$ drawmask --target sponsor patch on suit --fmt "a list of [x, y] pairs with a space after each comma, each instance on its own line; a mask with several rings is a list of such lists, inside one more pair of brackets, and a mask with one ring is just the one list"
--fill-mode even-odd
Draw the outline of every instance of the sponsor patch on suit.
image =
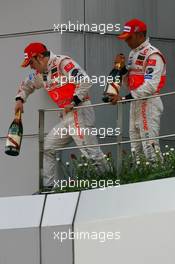
[[152, 79], [153, 76], [149, 74], [146, 74], [144, 77], [144, 79]]

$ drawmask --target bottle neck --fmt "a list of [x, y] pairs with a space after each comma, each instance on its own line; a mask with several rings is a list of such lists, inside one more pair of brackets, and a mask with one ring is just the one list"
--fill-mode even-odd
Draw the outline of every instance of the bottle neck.
[[115, 65], [115, 69], [118, 70], [122, 69], [121, 68], [121, 63], [116, 63]]
[[21, 120], [21, 112], [22, 111], [18, 110], [15, 115], [15, 119]]

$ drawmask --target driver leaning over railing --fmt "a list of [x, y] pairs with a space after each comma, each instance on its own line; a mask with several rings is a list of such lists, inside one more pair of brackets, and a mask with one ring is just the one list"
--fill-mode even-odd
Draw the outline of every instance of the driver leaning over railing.
[[[89, 128], [90, 131], [94, 126], [95, 118], [93, 107], [84, 108], [76, 110], [73, 106], [86, 105], [90, 105], [91, 103], [89, 99], [88, 92], [91, 86], [91, 83], [87, 81], [89, 78], [82, 79], [87, 76], [86, 72], [74, 61], [70, 57], [58, 55], [58, 56], [47, 50], [47, 48], [41, 43], [30, 43], [25, 49], [25, 59], [21, 67], [27, 67], [28, 65], [37, 72], [30, 74], [26, 80], [22, 82], [16, 97], [16, 101], [15, 112], [19, 110], [23, 111], [23, 104], [29, 95], [37, 89], [44, 87], [53, 101], [57, 104], [59, 108], [63, 108], [61, 120], [49, 133], [46, 138], [44, 146], [44, 159], [43, 180], [43, 184], [45, 188], [47, 187], [52, 188], [55, 181], [63, 179], [64, 175], [57, 175], [56, 168], [55, 150], [68, 144], [73, 139], [78, 146], [97, 144], [96, 136], [89, 134], [90, 135], [83, 134], [81, 128]], [[92, 161], [98, 172], [99, 171], [104, 170], [107, 166], [103, 153], [99, 147], [87, 148], [80, 149], [83, 154]], [[54, 132], [63, 128], [73, 128], [78, 132], [74, 135], [70, 136], [70, 134], [62, 135]], [[70, 83], [69, 80], [70, 76], [74, 77], [75, 81]], [[67, 76], [67, 81], [63, 85], [62, 80]]]

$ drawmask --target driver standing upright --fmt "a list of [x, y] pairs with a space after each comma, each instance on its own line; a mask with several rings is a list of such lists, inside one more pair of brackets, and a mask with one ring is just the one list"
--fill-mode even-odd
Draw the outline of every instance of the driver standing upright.
[[[133, 19], [124, 24], [124, 31], [117, 38], [121, 40], [124, 40], [131, 49], [128, 60], [127, 66], [125, 66], [125, 57], [122, 55], [117, 55], [115, 62], [122, 64], [122, 70], [125, 74], [123, 80], [129, 89], [130, 93], [123, 97], [110, 94], [112, 103], [114, 104], [119, 100], [134, 99], [138, 99], [149, 96], [159, 94], [161, 89], [164, 87], [166, 79], [166, 63], [163, 54], [155, 47], [150, 44], [149, 39], [146, 37], [147, 33], [147, 27], [145, 23], [137, 19]], [[132, 101], [130, 107], [130, 127], [129, 132], [131, 141], [143, 138], [150, 138], [159, 136], [160, 124], [160, 118], [163, 111], [163, 105], [160, 97], [150, 98], [151, 99]], [[134, 149], [137, 158], [138, 160], [140, 155], [143, 151], [147, 159], [154, 162], [157, 156], [157, 152], [159, 151], [161, 156], [158, 138], [144, 141], [131, 143], [131, 148]]]

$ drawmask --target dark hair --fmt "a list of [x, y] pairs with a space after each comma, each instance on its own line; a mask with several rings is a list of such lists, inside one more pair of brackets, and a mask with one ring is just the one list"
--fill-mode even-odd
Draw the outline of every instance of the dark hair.
[[140, 36], [144, 36], [144, 38], [146, 38], [147, 32], [148, 31], [143, 31], [145, 32], [135, 32]]
[[143, 34], [145, 38], [147, 34], [147, 31], [144, 31]]
[[[47, 49], [45, 45], [43, 44], [41, 45], [44, 47], [45, 51], [41, 53], [44, 57], [50, 57], [50, 51], [48, 50]], [[34, 56], [33, 56], [36, 60], [38, 55]]]
[[47, 50], [42, 53], [41, 54], [45, 57], [50, 57], [50, 51]]

